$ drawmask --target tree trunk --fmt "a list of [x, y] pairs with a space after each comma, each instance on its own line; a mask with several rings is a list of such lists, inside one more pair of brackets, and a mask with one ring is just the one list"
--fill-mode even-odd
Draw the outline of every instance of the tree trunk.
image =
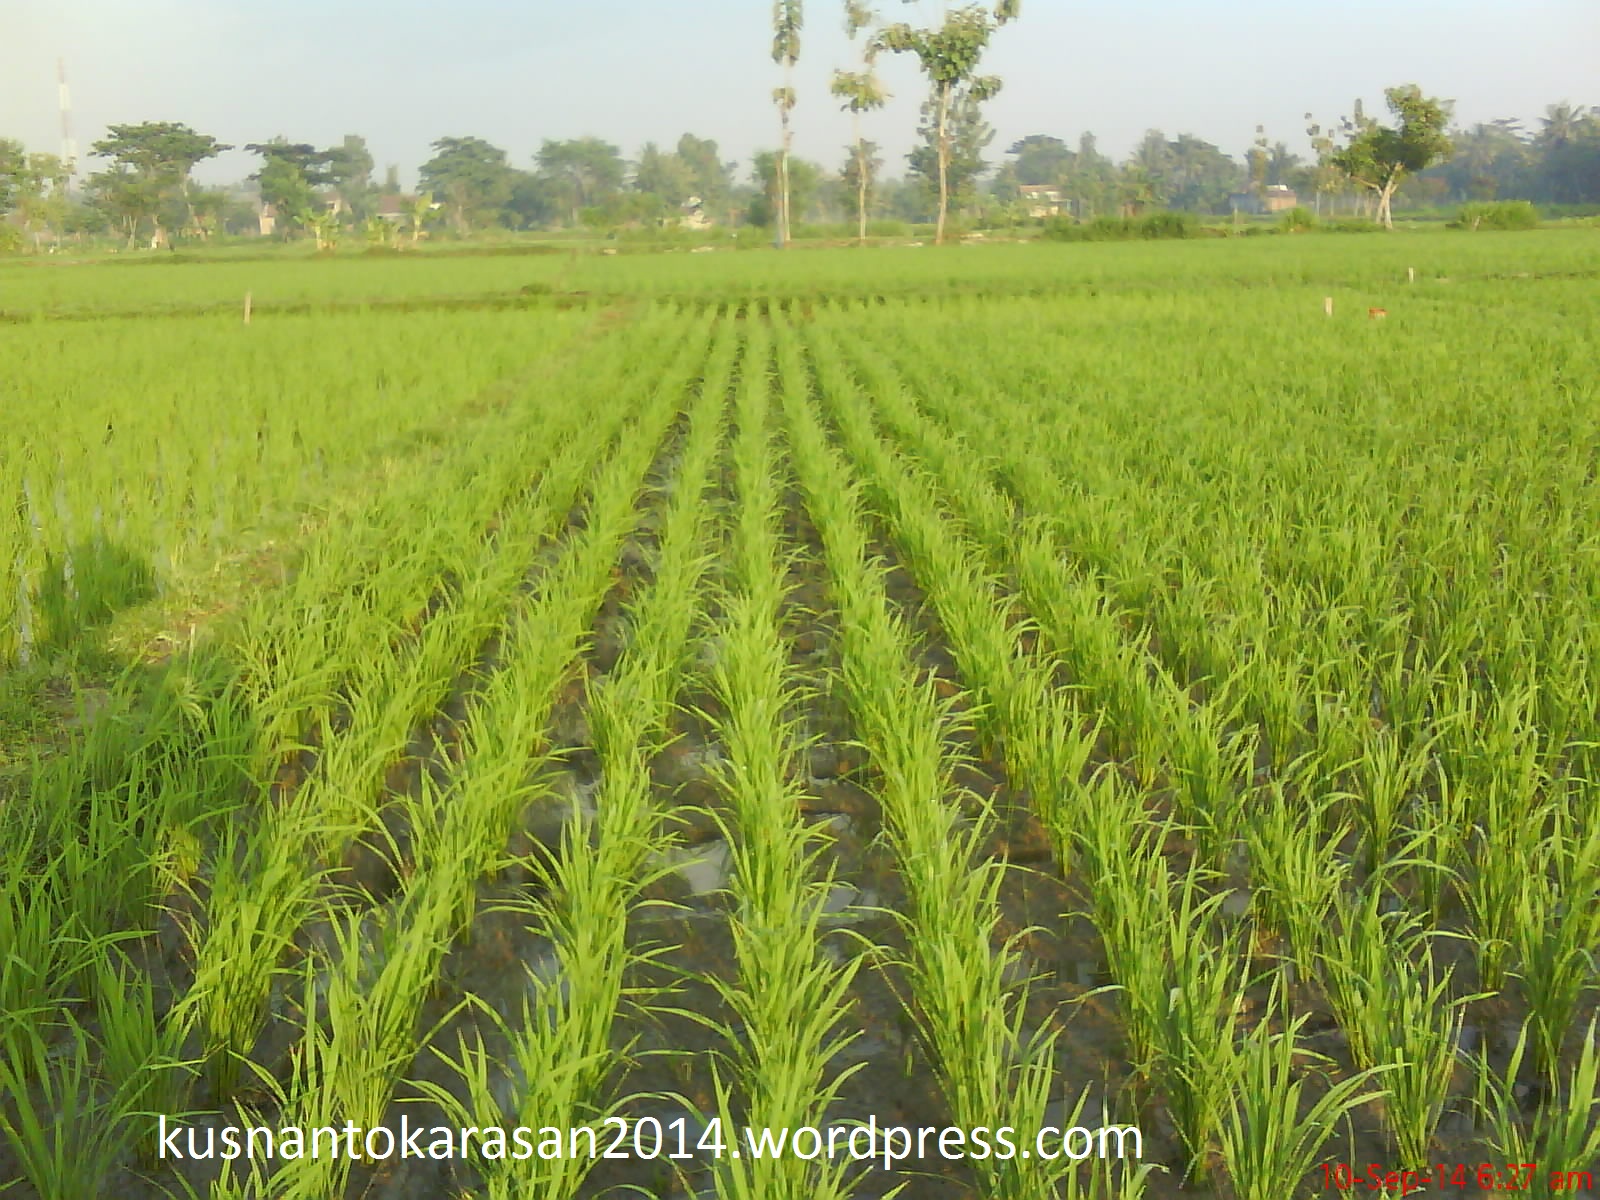
[[787, 113], [784, 122], [783, 146], [780, 150], [777, 165], [777, 202], [776, 206], [777, 240], [779, 248], [787, 248], [790, 238], [789, 160], [788, 144], [790, 136], [787, 127]]
[[190, 230], [199, 234], [202, 241], [208, 240], [205, 235], [205, 231], [200, 228], [198, 219], [192, 201], [192, 197], [189, 180], [186, 178], [181, 185], [188, 219], [188, 225]]
[[778, 243], [780, 248], [788, 248], [791, 236], [791, 209], [789, 175], [789, 161], [792, 145], [792, 132], [790, 122], [790, 107], [792, 96], [792, 64], [786, 59], [784, 65], [784, 97], [780, 109], [782, 140], [777, 167], [779, 196], [777, 205]]
[[858, 245], [865, 246], [867, 237], [867, 168], [865, 148], [862, 138], [859, 113], [852, 113], [856, 149], [858, 215]]
[[948, 177], [950, 150], [948, 142], [948, 119], [951, 85], [945, 83], [940, 85], [937, 132], [938, 181], [939, 191], [935, 244], [940, 246], [944, 243], [947, 220], [949, 194]]
[[1386, 230], [1392, 231], [1394, 227], [1392, 215], [1392, 199], [1401, 179], [1397, 174], [1386, 182], [1380, 192], [1378, 205], [1379, 217]]

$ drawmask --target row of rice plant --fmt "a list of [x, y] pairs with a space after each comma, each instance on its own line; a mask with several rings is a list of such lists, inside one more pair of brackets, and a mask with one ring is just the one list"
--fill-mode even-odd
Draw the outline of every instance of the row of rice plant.
[[[805, 699], [789, 675], [789, 650], [781, 628], [789, 563], [779, 534], [780, 485], [768, 427], [773, 376], [769, 328], [756, 325], [743, 359], [733, 457], [735, 512], [731, 519], [727, 588], [712, 683], [720, 708], [713, 725], [726, 758], [720, 785], [728, 807], [726, 835], [731, 848], [730, 921], [738, 978], [717, 982], [731, 1015], [718, 1029], [729, 1044], [729, 1069], [716, 1080], [718, 1113], [724, 1127], [781, 1130], [824, 1127], [846, 1074], [829, 1068], [852, 1038], [846, 1031], [849, 991], [860, 959], [824, 956], [819, 940], [834, 882], [820, 864], [827, 834], [801, 816], [803, 777], [797, 775], [798, 716]], [[714, 1165], [717, 1195], [742, 1200], [848, 1197], [847, 1159], [719, 1155]]]
[[[190, 324], [181, 340], [152, 337], [148, 322], [123, 320], [71, 325], [70, 336], [41, 336], [28, 329], [0, 329], [6, 362], [7, 437], [0, 441], [0, 478], [6, 479], [0, 539], [0, 667], [62, 648], [127, 605], [149, 598], [253, 540], [294, 533], [294, 518], [336, 490], [459, 432], [474, 400], [487, 402], [486, 388], [554, 351], [578, 326], [574, 315], [523, 321], [512, 338], [507, 317], [454, 315], [422, 317], [424, 324], [345, 317], [282, 319], [246, 327], [217, 321]], [[323, 392], [327, 379], [340, 380], [339, 403], [329, 404]]]
[[[1531, 1001], [1529, 1017], [1547, 1049], [1535, 1057], [1551, 1091], [1565, 1093], [1571, 1081], [1557, 1083], [1552, 1068], [1566, 1037], [1583, 1031], [1574, 1024], [1582, 995], [1594, 980], [1579, 944], [1592, 934], [1595, 913], [1589, 869], [1581, 866], [1575, 906], [1558, 908], [1537, 898], [1567, 893], [1572, 884], [1552, 868], [1522, 874], [1502, 856], [1499, 864], [1479, 858], [1469, 867], [1465, 856], [1434, 857], [1454, 824], [1451, 811], [1467, 817], [1463, 827], [1470, 829], [1473, 822], [1458, 800], [1452, 811], [1448, 777], [1436, 768], [1436, 760], [1413, 750], [1402, 755], [1395, 737], [1371, 737], [1372, 724], [1362, 721], [1360, 736], [1339, 746], [1342, 753], [1354, 752], [1355, 765], [1324, 755], [1295, 773], [1296, 779], [1310, 785], [1316, 778], [1352, 778], [1350, 789], [1332, 808], [1322, 806], [1328, 823], [1282, 820], [1283, 791], [1276, 787], [1265, 790], [1250, 811], [1262, 814], [1247, 825], [1263, 903], [1269, 912], [1275, 909], [1279, 928], [1295, 928], [1298, 960], [1315, 976], [1338, 975], [1334, 967], [1346, 922], [1335, 921], [1329, 938], [1329, 915], [1335, 903], [1347, 903], [1339, 881], [1341, 859], [1334, 851], [1352, 827], [1364, 835], [1364, 870], [1372, 875], [1393, 856], [1414, 855], [1420, 842], [1426, 851], [1422, 864], [1413, 863], [1412, 879], [1423, 886], [1405, 890], [1380, 877], [1369, 880], [1366, 896], [1384, 894], [1405, 900], [1407, 890], [1432, 898], [1425, 911], [1438, 923], [1442, 878], [1460, 863], [1463, 878], [1459, 890], [1475, 924], [1491, 936], [1478, 935], [1480, 964], [1492, 966], [1512, 950], [1514, 895], [1529, 893], [1527, 916], [1542, 917], [1517, 926], [1525, 936], [1541, 937], [1554, 921], [1554, 951], [1523, 955], [1523, 991]], [[1435, 954], [1425, 948], [1436, 933], [1407, 953], [1405, 940], [1386, 939], [1376, 953], [1402, 981], [1394, 1003], [1374, 1011], [1336, 998], [1344, 993], [1335, 981], [1324, 980], [1340, 1019], [1347, 1028], [1359, 1020], [1374, 1022], [1390, 1030], [1383, 1054], [1366, 1058], [1397, 1073], [1383, 1081], [1393, 1086], [1384, 1111], [1396, 1144], [1411, 1159], [1424, 1152], [1452, 1090], [1453, 1067], [1458, 1058], [1452, 1023], [1459, 1024], [1462, 1007], [1471, 997], [1459, 988], [1447, 992], [1448, 970], [1438, 971]], [[1568, 763], [1562, 777], [1534, 774], [1532, 789], [1525, 783], [1512, 793], [1523, 798], [1509, 806], [1521, 823], [1508, 829], [1505, 815], [1488, 826], [1510, 834], [1494, 840], [1497, 845], [1548, 846], [1551, 835], [1543, 832], [1558, 821], [1558, 814], [1572, 812], [1574, 793], [1583, 789], [1572, 777]], [[1021, 465], [1029, 462], [1036, 482], [1040, 458], [1018, 452], [1020, 445], [1083, 445], [1042, 436], [1035, 430], [1002, 430], [999, 438], [992, 423], [985, 431], [999, 461], [1020, 467], [1011, 478], [1019, 493], [1053, 515], [1071, 510], [1072, 497], [1056, 483], [1048, 497], [1023, 486], [1029, 471]], [[1466, 733], [1455, 740], [1475, 749], [1469, 760], [1488, 773], [1479, 779], [1502, 780], [1497, 790], [1503, 794], [1512, 785], [1505, 773], [1523, 761], [1525, 781], [1539, 760], [1526, 753], [1484, 753], [1480, 722], [1463, 720], [1458, 724], [1438, 723]], [[1432, 704], [1447, 711], [1476, 708], [1471, 699], [1431, 675], [1409, 672], [1395, 684], [1399, 689], [1433, 689]], [[949, 388], [929, 387], [942, 414], [978, 433], [972, 406], [951, 404]], [[1430, 768], [1426, 782], [1441, 781], [1444, 802], [1437, 807], [1419, 802], [1418, 763]], [[925, 373], [935, 342], [928, 340], [925, 355], [910, 349], [899, 356], [899, 365]], [[892, 370], [886, 381], [881, 370], [872, 382], [875, 397], [896, 395]], [[952, 442], [941, 445], [940, 468], [960, 476]], [[1273, 706], [1262, 702], [1242, 687], [1246, 710], [1258, 715], [1270, 712]], [[972, 482], [953, 477], [951, 493], [971, 505]], [[1228, 613], [1249, 612], [1249, 605], [1230, 595], [1219, 606]], [[1229, 744], [1202, 738], [1195, 744], [1203, 750], [1210, 743], [1212, 759]], [[899, 424], [902, 430], [919, 428], [915, 416], [908, 417], [902, 402]], [[1249, 662], [1248, 650], [1229, 645], [1219, 655], [1224, 662], [1234, 653]], [[1259, 521], [1269, 529], [1275, 523], [1245, 508], [1241, 521]], [[1195, 580], [1187, 576], [1174, 596], [1193, 595]], [[1588, 685], [1577, 681], [1565, 690], [1575, 698], [1584, 694]], [[1167, 622], [1160, 630], [1164, 634], [1182, 633], [1179, 622]], [[1298, 609], [1309, 616], [1316, 608], [1313, 601], [1302, 599]], [[1269, 621], [1280, 642], [1287, 641], [1283, 625]], [[1238, 532], [1229, 531], [1209, 542], [1239, 540]], [[1126, 549], [1122, 551], [1121, 564], [1138, 569]], [[1536, 856], [1541, 865], [1552, 862], [1554, 850]], [[1515, 727], [1532, 734], [1533, 723], [1525, 718]], [[1426, 1010], [1430, 1019], [1422, 1022], [1406, 1014]], [[1554, 784], [1554, 798], [1548, 801], [1536, 798]], [[1349, 643], [1325, 648], [1348, 655]], [[1553, 532], [1558, 539], [1569, 526], [1558, 523]], [[925, 444], [932, 435], [924, 426], [918, 434]], [[1556, 729], [1571, 726], [1556, 713]], [[1485, 828], [1481, 844], [1487, 847], [1489, 832]], [[1502, 742], [1513, 752], [1518, 741]], [[986, 418], [996, 410], [981, 409]], [[1226, 738], [1226, 724], [1217, 731]], [[1440, 657], [1451, 657], [1453, 646]], [[1182, 645], [1174, 638], [1166, 646]], [[1568, 852], [1571, 861], [1584, 861]]]
[[[626, 1062], [614, 1028], [629, 1000], [626, 977], [642, 951], [627, 936], [650, 872], [648, 863], [665, 852], [673, 836], [651, 794], [650, 761], [666, 744], [673, 701], [678, 692], [709, 566], [705, 498], [724, 434], [726, 397], [737, 348], [732, 325], [723, 323], [700, 381], [675, 474], [660, 488], [671, 499], [662, 521], [650, 585], [628, 602], [627, 643], [613, 673], [590, 680], [586, 705], [602, 773], [592, 815], [575, 804], [554, 860], [529, 862], [536, 884], [515, 906], [528, 917], [528, 931], [549, 938], [556, 966], [542, 973], [529, 964], [527, 996], [520, 1012], [484, 1012], [510, 1045], [509, 1060], [498, 1063], [482, 1035], [461, 1039], [448, 1060], [462, 1081], [463, 1099], [433, 1091], [466, 1124], [599, 1129], [622, 1103], [612, 1091]], [[519, 1163], [483, 1160], [488, 1196], [573, 1196], [594, 1163], [580, 1156]], [[509, 1074], [510, 1094], [495, 1085], [502, 1074]]]
[[[684, 389], [706, 354], [704, 328], [684, 341], [672, 364], [651, 378], [637, 422], [594, 477], [583, 527], [568, 540], [559, 559], [511, 614], [497, 669], [482, 685], [465, 721], [460, 762], [439, 785], [425, 774], [418, 794], [404, 798], [412, 838], [410, 871], [400, 894], [386, 908], [350, 914], [334, 947], [306, 959], [302, 1054], [280, 1102], [292, 1125], [307, 1128], [351, 1122], [366, 1130], [385, 1125], [398, 1083], [418, 1053], [421, 1010], [450, 944], [471, 926], [481, 882], [502, 863], [517, 816], [538, 784], [534, 767], [550, 711], [608, 589], [621, 543], [637, 521], [636, 500], [650, 463], [684, 402]], [[281, 1164], [271, 1184], [274, 1195], [327, 1198], [342, 1194], [353, 1164], [350, 1159], [291, 1159]], [[575, 1075], [578, 1087], [597, 1064], [593, 1040], [567, 1038], [560, 1043], [561, 1060], [550, 1065], [550, 1079]], [[551, 989], [562, 983], [530, 977], [531, 995], [521, 1032], [530, 1038], [546, 1037]], [[577, 1014], [591, 1018], [595, 1001], [615, 1007], [615, 995], [583, 997]], [[579, 943], [577, 969], [595, 969], [591, 946]], [[532, 1162], [503, 1161], [515, 1171], [541, 1170]], [[521, 1195], [530, 1181], [513, 1176], [506, 1182]]]
[[[433, 502], [436, 539], [382, 575], [399, 597], [439, 588], [438, 574], [454, 558], [463, 584], [417, 643], [406, 648], [385, 625], [360, 622], [365, 587], [326, 615], [333, 628], [351, 624], [376, 635], [338, 666], [340, 675], [369, 669], [378, 684], [355, 690], [354, 723], [333, 737], [322, 713], [327, 750], [311, 782], [284, 805], [264, 810], [267, 824], [251, 844], [282, 852], [234, 857], [229, 809], [271, 780], [246, 789], [241, 772], [282, 757], [283, 741], [263, 752], [249, 705], [228, 681], [208, 678], [209, 658], [173, 674], [174, 693], [152, 685], [148, 726], [128, 737], [120, 722], [97, 721], [81, 750], [37, 773], [18, 827], [31, 833], [16, 844], [17, 882], [29, 899], [18, 907], [15, 969], [10, 972], [7, 1039], [15, 1114], [7, 1131], [35, 1130], [24, 1158], [80, 1181], [98, 1180], [133, 1131], [133, 1114], [155, 1080], [162, 1082], [165, 1113], [186, 1111], [185, 1030], [198, 1021], [212, 1047], [205, 1055], [225, 1096], [260, 1028], [282, 950], [302, 923], [320, 875], [315, 850], [337, 837], [318, 794], [348, 811], [348, 798], [369, 796], [409, 736], [408, 716], [427, 710], [427, 696], [467, 663], [524, 574], [533, 549], [571, 503], [551, 492], [533, 494], [506, 517], [498, 546], [482, 541], [483, 500], [470, 492], [446, 491], [454, 506], [440, 505], [433, 485], [391, 492], [387, 543], [393, 552], [396, 533], [415, 527], [419, 504]], [[161, 920], [157, 908], [200, 887], [210, 909], [189, 936], [199, 940], [198, 984], [172, 1014], [150, 1000], [148, 987], [111, 946], [136, 942]], [[539, 437], [525, 443], [503, 426], [495, 456], [486, 440], [468, 443], [463, 483], [480, 471], [486, 483], [538, 464]], [[329, 562], [343, 571], [363, 560], [369, 526], [328, 530]], [[85, 1092], [73, 1120], [39, 1121], [65, 1080]], [[328, 627], [312, 601], [309, 622], [256, 625], [316, 644]], [[52, 970], [72, 948], [87, 944], [106, 961], [106, 971]], [[257, 662], [304, 662], [309, 653], [291, 637], [289, 646], [260, 646]], [[26, 1063], [49, 1049], [54, 1063], [65, 1037], [73, 1055], [36, 1082]], [[579, 442], [566, 447], [577, 467], [546, 476], [555, 485], [605, 448]], [[105, 1156], [73, 1155], [91, 1128]], [[83, 791], [102, 816], [77, 829]], [[123, 993], [144, 986], [147, 1002], [129, 1006]], [[185, 743], [205, 748], [198, 760], [184, 760]], [[244, 994], [216, 983], [251, 981]], [[206, 845], [222, 847], [202, 871]], [[302, 574], [299, 595], [315, 590]]]
[[[780, 330], [777, 360], [797, 478], [825, 549], [832, 593], [840, 614], [842, 672], [849, 705], [877, 776], [885, 826], [907, 893], [909, 910], [902, 915], [908, 949], [903, 968], [910, 987], [909, 1008], [942, 1085], [953, 1124], [969, 1128], [1009, 1125], [1022, 1130], [1041, 1128], [1051, 1096], [1053, 1031], [1025, 1027], [1025, 987], [1013, 986], [1018, 958], [1015, 947], [998, 936], [997, 893], [1004, 875], [1002, 866], [979, 855], [994, 822], [991, 808], [953, 786], [960, 724], [930, 678], [919, 681], [912, 659], [912, 637], [886, 596], [884, 573], [866, 537], [859, 487], [822, 428], [807, 390], [807, 373], [794, 334]], [[984, 1196], [1037, 1197], [1053, 1195], [1067, 1163], [990, 1157], [972, 1164]]]
[[[926, 483], [913, 477], [875, 437], [849, 379], [842, 377], [821, 346], [818, 361], [823, 390], [831, 396], [843, 438], [860, 460], [863, 474], [937, 609], [958, 659], [990, 714], [994, 740], [1014, 763], [1033, 765], [1035, 777], [1018, 779], [1034, 792], [1041, 816], [1054, 831], [1058, 862], [1069, 862], [1075, 843], [1082, 841], [1095, 905], [1092, 912], [1121, 991], [1132, 1064], [1165, 1095], [1165, 1104], [1190, 1154], [1189, 1174], [1205, 1170], [1239, 1071], [1248, 1069], [1251, 1053], [1268, 1053], [1271, 1043], [1255, 1043], [1239, 1058], [1232, 1050], [1238, 999], [1249, 979], [1237, 930], [1219, 926], [1216, 912], [1227, 897], [1200, 862], [1192, 865], [1175, 897], [1159, 847], [1169, 830], [1124, 805], [1116, 822], [1100, 804], [1104, 788], [1086, 792], [1076, 786], [1090, 748], [1072, 704], [1054, 703], [1046, 665], [1024, 657], [1002, 614], [1007, 605], [975, 565], [976, 554], [959, 543]], [[1245, 1148], [1230, 1144], [1224, 1160], [1240, 1194], [1308, 1171], [1341, 1113], [1364, 1097], [1352, 1082], [1334, 1090], [1335, 1102], [1319, 1108], [1303, 1124], [1293, 1106], [1275, 1114], [1273, 1138]], [[1038, 773], [1040, 763], [1057, 774]]]
[[[325, 743], [315, 768], [285, 802], [269, 809], [242, 859], [227, 851], [219, 856], [190, 1002], [201, 1005], [213, 1085], [224, 1100], [237, 1080], [239, 1065], [257, 1042], [283, 954], [312, 915], [319, 892], [319, 871], [341, 864], [346, 847], [359, 836], [383, 832], [378, 813], [385, 776], [404, 751], [420, 718], [436, 710], [504, 616], [539, 548], [558, 535], [586, 479], [608, 449], [608, 439], [590, 424], [582, 437], [569, 438], [546, 463], [517, 440], [502, 449], [513, 460], [545, 468], [537, 485], [502, 513], [494, 539], [477, 539], [479, 515], [470, 504], [455, 539], [467, 549], [451, 571], [460, 581], [455, 597], [427, 621], [415, 646], [383, 636], [382, 624], [359, 645], [360, 655], [340, 663], [357, 678], [344, 728], [334, 730], [325, 715], [318, 740]], [[380, 846], [386, 857], [399, 858], [399, 845]], [[641, 377], [644, 386], [656, 388], [657, 380]], [[614, 423], [621, 409], [604, 410]], [[421, 832], [405, 822], [413, 838]]]

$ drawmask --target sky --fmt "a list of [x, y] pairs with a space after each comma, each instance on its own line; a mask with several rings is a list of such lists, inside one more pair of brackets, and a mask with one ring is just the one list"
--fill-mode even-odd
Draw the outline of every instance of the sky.
[[[686, 131], [718, 140], [725, 158], [743, 161], [778, 140], [768, 0], [0, 0], [0, 137], [17, 137], [35, 151], [60, 149], [56, 60], [67, 63], [76, 139], [84, 154], [109, 123], [176, 120], [237, 146], [274, 137], [331, 146], [351, 132], [366, 136], [379, 170], [394, 163], [409, 184], [436, 137], [485, 137], [526, 167], [543, 140], [600, 135], [632, 158], [647, 140], [670, 146]], [[1304, 151], [1306, 112], [1330, 126], [1359, 98], [1380, 111], [1384, 87], [1410, 82], [1454, 102], [1462, 124], [1512, 116], [1534, 128], [1547, 103], [1600, 104], [1600, 4], [1593, 0], [1329, 0], [1323, 3], [1169, 0], [1025, 0], [1020, 21], [999, 31], [982, 68], [1006, 81], [987, 113], [998, 134], [988, 155], [996, 163], [1018, 138], [1044, 132], [1073, 142], [1087, 129], [1119, 158], [1150, 128], [1192, 133], [1241, 157], [1261, 124], [1270, 138]], [[807, 0], [795, 119], [795, 152], [836, 168], [852, 135], [827, 89], [832, 70], [854, 65], [839, 0]], [[926, 91], [910, 59], [883, 66], [893, 103], [867, 120], [867, 135], [883, 146], [891, 174], [901, 173]], [[203, 183], [237, 182], [255, 168], [255, 157], [236, 150], [196, 171]], [[937, 18], [937, 0], [878, 0], [890, 19]]]

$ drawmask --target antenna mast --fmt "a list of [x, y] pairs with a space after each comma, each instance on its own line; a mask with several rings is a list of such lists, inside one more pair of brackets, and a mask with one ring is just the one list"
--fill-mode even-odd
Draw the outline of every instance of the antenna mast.
[[61, 151], [62, 167], [69, 192], [77, 167], [77, 145], [72, 133], [70, 92], [67, 80], [64, 58], [58, 58], [58, 90], [61, 126]]

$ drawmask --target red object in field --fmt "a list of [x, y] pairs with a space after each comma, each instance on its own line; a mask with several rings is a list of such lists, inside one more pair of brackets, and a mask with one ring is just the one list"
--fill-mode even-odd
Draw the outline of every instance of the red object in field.
[[1369, 319], [1380, 319], [1385, 318], [1388, 314], [1386, 309], [1379, 307], [1371, 307], [1368, 311]]

